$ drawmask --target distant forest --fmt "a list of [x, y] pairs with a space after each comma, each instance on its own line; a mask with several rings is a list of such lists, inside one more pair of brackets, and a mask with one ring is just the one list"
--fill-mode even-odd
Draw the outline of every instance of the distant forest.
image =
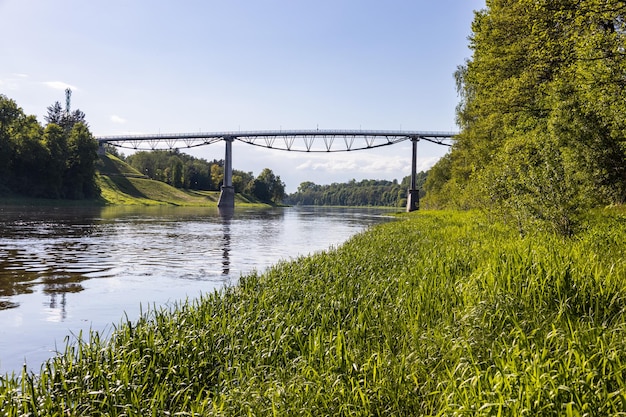
[[[363, 180], [358, 182], [354, 179], [346, 183], [333, 183], [329, 185], [319, 185], [312, 182], [302, 182], [296, 192], [287, 196], [285, 200], [285, 204], [296, 205], [355, 206], [377, 206], [402, 207], [406, 205], [406, 197], [410, 182], [410, 177], [406, 176], [401, 182], [382, 180]], [[420, 172], [417, 176], [417, 187], [421, 190], [427, 177], [427, 172]], [[422, 191], [420, 191], [420, 197], [424, 196]]]

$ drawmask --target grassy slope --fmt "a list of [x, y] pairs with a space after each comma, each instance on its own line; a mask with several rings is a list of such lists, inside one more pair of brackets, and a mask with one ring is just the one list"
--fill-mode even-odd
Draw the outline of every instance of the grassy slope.
[[[216, 206], [219, 199], [219, 192], [205, 191], [189, 191], [177, 189], [165, 183], [151, 180], [124, 162], [112, 155], [101, 156], [101, 162], [97, 181], [101, 189], [102, 200], [107, 204], [118, 204], [157, 205], [161, 204], [191, 206]], [[240, 195], [236, 195], [236, 205], [262, 204], [250, 200]]]
[[[159, 181], [152, 180], [139, 172], [132, 167], [114, 156], [108, 154], [100, 157], [96, 181], [101, 190], [101, 197], [95, 200], [73, 200], [39, 199], [10, 194], [2, 194], [1, 204], [36, 206], [59, 206], [126, 205], [164, 205], [187, 206], [216, 206], [219, 199], [220, 191], [195, 191], [178, 189]], [[267, 205], [249, 197], [239, 194], [235, 194], [235, 206], [250, 206], [267, 207]]]
[[26, 374], [20, 391], [17, 378], [0, 383], [0, 405], [7, 416], [43, 409], [48, 414], [76, 414], [141, 415], [175, 413], [225, 415], [612, 415], [626, 410], [626, 245], [622, 242], [626, 229], [626, 215], [602, 215], [577, 237], [568, 240], [548, 235], [523, 237], [474, 213], [434, 213], [420, 212], [403, 221], [382, 225], [354, 238], [336, 250], [278, 265], [263, 275], [244, 276], [239, 285], [178, 307], [174, 312], [154, 311], [136, 323], [122, 324], [108, 345], [93, 334], [89, 344], [70, 349], [52, 364], [43, 367], [39, 380]]

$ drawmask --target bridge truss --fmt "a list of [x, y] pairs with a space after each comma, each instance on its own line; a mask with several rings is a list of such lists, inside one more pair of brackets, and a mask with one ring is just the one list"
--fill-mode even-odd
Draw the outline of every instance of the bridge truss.
[[411, 184], [407, 197], [407, 211], [417, 210], [419, 206], [419, 192], [416, 186], [416, 176], [417, 142], [423, 140], [442, 145], [450, 146], [456, 133], [449, 132], [362, 130], [283, 130], [278, 131], [265, 131], [163, 134], [114, 136], [97, 136], [101, 152], [105, 151], [106, 144], [118, 147], [139, 150], [170, 150], [197, 147], [224, 141], [226, 146], [224, 165], [224, 179], [218, 207], [227, 210], [234, 209], [234, 188], [232, 184], [232, 143], [236, 140], [251, 145], [273, 149], [296, 152], [340, 152], [370, 149], [391, 145], [408, 140], [412, 140], [412, 163]]
[[391, 145], [407, 140], [425, 140], [441, 145], [450, 146], [455, 132], [445, 132], [407, 131], [323, 130], [289, 130], [283, 131], [212, 132], [189, 133], [137, 135], [105, 136], [96, 137], [100, 145], [107, 144], [122, 148], [138, 150], [170, 150], [196, 147], [209, 145], [224, 140], [236, 140], [251, 145], [273, 149], [298, 152], [339, 152], [369, 149]]

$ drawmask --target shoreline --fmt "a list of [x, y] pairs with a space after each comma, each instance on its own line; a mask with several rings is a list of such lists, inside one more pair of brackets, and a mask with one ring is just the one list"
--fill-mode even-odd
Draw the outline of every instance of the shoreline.
[[522, 237], [513, 229], [473, 212], [419, 212], [404, 216], [404, 220], [378, 225], [331, 250], [275, 265], [264, 273], [245, 275], [238, 284], [180, 304], [173, 311], [152, 310], [135, 322], [122, 322], [108, 343], [96, 333], [84, 336], [85, 343], [66, 347], [65, 353], [42, 367], [39, 377], [27, 372], [0, 382], [1, 410], [53, 412], [74, 414], [178, 412], [207, 415], [292, 415], [307, 409], [311, 415], [439, 415], [476, 411], [517, 415], [528, 413], [593, 409], [606, 415], [626, 408], [626, 384], [621, 376], [626, 357], [626, 248], [621, 240], [626, 230], [623, 213], [593, 213], [588, 228], [571, 240], [545, 233]]

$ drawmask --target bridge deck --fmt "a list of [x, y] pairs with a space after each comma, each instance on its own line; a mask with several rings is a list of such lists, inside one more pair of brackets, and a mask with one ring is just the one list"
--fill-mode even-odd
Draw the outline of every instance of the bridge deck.
[[107, 143], [118, 147], [145, 150], [187, 148], [207, 145], [224, 140], [237, 140], [252, 145], [281, 150], [304, 152], [327, 152], [348, 151], [374, 148], [393, 144], [407, 140], [424, 140], [443, 145], [450, 146], [456, 132], [383, 130], [317, 130], [246, 131], [179, 133], [166, 133], [135, 135], [101, 136], [95, 137], [101, 145]]

